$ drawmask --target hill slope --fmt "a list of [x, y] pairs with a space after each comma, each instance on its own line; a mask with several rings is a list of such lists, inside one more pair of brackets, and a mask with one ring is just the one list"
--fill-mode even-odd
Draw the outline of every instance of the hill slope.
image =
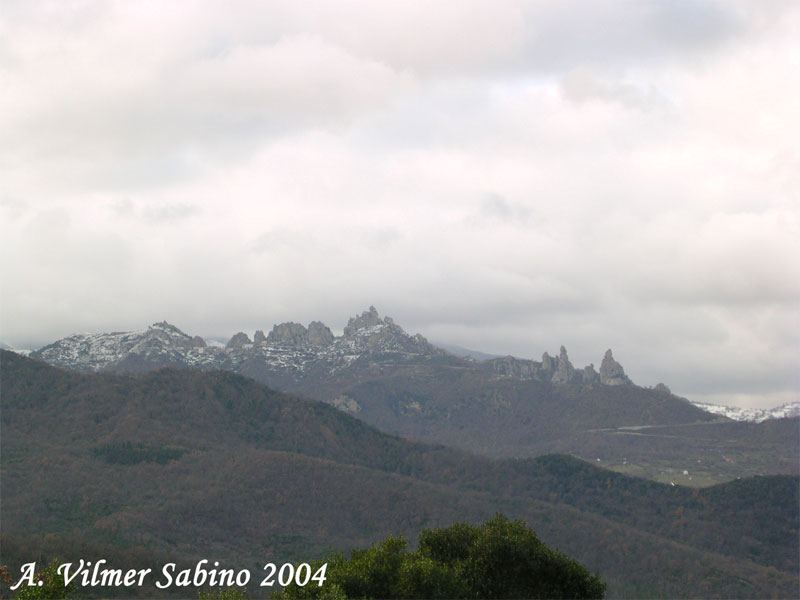
[[528, 521], [544, 540], [604, 574], [613, 595], [786, 596], [796, 593], [798, 544], [797, 477], [756, 478], [701, 490], [668, 486], [615, 474], [565, 456], [528, 460], [490, 460], [442, 447], [412, 443], [380, 432], [324, 404], [291, 397], [231, 373], [164, 370], [136, 377], [107, 374], [87, 375], [67, 372], [4, 351], [0, 356], [2, 383], [2, 418], [3, 536], [14, 548], [32, 544], [31, 539], [83, 539], [89, 542], [182, 555], [213, 554], [251, 568], [268, 560], [309, 559], [330, 549], [364, 545], [393, 533], [414, 537], [423, 527], [442, 526], [458, 520], [481, 521], [499, 510]]

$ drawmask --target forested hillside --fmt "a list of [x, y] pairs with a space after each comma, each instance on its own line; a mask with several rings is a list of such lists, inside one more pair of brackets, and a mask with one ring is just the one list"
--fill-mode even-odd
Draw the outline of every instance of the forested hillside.
[[31, 553], [115, 548], [121, 560], [135, 560], [144, 553], [190, 559], [209, 554], [258, 571], [267, 560], [308, 560], [338, 549], [366, 546], [389, 535], [404, 535], [413, 541], [422, 529], [460, 521], [481, 522], [500, 512], [526, 521], [546, 543], [574, 557], [609, 582], [609, 596], [667, 596], [738, 597], [796, 595], [798, 578], [798, 478], [786, 476], [751, 478], [703, 489], [667, 485], [620, 475], [564, 455], [524, 460], [493, 460], [442, 447], [410, 442], [383, 433], [327, 405], [275, 392], [252, 380], [231, 373], [165, 370], [134, 377], [109, 374], [88, 375], [65, 371], [10, 353], [0, 353], [2, 384], [3, 561], [15, 564], [33, 559]]

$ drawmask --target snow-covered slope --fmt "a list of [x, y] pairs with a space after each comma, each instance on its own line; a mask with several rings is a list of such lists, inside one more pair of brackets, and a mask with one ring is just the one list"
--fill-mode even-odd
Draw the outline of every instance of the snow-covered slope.
[[98, 334], [78, 334], [57, 341], [31, 353], [32, 357], [42, 359], [55, 365], [89, 371], [97, 371], [121, 365], [122, 362], [135, 357], [144, 362], [167, 365], [185, 364], [192, 365], [202, 361], [191, 358], [193, 354], [201, 354], [206, 348], [206, 344], [199, 336], [193, 338], [166, 322], [152, 324], [147, 330], [132, 332], [118, 332]]
[[141, 372], [167, 366], [231, 370], [281, 387], [302, 381], [306, 384], [322, 384], [348, 369], [367, 369], [361, 375], [370, 376], [369, 369], [413, 364], [437, 365], [480, 370], [483, 376], [541, 380], [556, 384], [597, 382], [609, 385], [632, 385], [621, 365], [614, 360], [610, 349], [605, 354], [598, 374], [591, 365], [579, 370], [573, 367], [563, 346], [555, 357], [544, 352], [541, 362], [510, 357], [497, 358], [480, 363], [459, 358], [430, 343], [421, 335], [409, 335], [389, 317], [381, 318], [374, 307], [350, 319], [341, 336], [335, 336], [327, 326], [317, 320], [306, 326], [291, 322], [275, 325], [267, 336], [259, 329], [252, 338], [244, 332], [236, 333], [224, 346], [188, 335], [166, 322], [157, 323], [142, 331], [75, 335], [60, 340], [33, 352], [31, 356], [62, 367], [91, 372], [105, 370]]
[[59, 366], [85, 371], [117, 370], [124, 371], [141, 371], [167, 366], [182, 366], [209, 369], [227, 369], [238, 371], [245, 365], [252, 370], [253, 364], [290, 374], [305, 371], [311, 366], [320, 367], [329, 372], [345, 367], [365, 356], [390, 355], [396, 358], [423, 356], [444, 356], [444, 351], [430, 344], [420, 335], [410, 336], [389, 317], [380, 318], [373, 306], [368, 311], [350, 320], [342, 336], [334, 336], [324, 324], [314, 321], [308, 328], [296, 323], [285, 323], [274, 326], [268, 337], [258, 330], [253, 340], [243, 332], [237, 333], [224, 347], [207, 344], [200, 336], [191, 337], [167, 322], [156, 323], [143, 331], [72, 335], [33, 352], [31, 356]]
[[692, 404], [710, 413], [722, 415], [731, 419], [739, 421], [761, 422], [770, 419], [775, 419], [800, 416], [800, 401], [791, 402], [770, 409], [750, 408], [733, 407], [693, 401]]

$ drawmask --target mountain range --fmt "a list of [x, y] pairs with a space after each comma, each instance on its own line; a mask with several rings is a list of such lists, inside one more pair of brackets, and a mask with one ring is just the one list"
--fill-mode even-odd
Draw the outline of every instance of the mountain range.
[[[201, 336], [190, 336], [166, 321], [154, 324], [142, 331], [75, 335], [57, 341], [29, 354], [53, 364], [83, 371], [113, 370], [122, 372], [148, 370], [165, 366], [183, 366], [207, 369], [219, 368], [235, 371], [252, 369], [254, 361], [277, 371], [300, 373], [327, 368], [329, 374], [345, 368], [367, 355], [390, 355], [428, 359], [443, 358], [446, 354], [473, 362], [484, 362], [496, 373], [525, 379], [530, 378], [560, 384], [572, 382], [618, 385], [633, 384], [609, 349], [605, 354], [598, 374], [591, 364], [577, 371], [571, 363], [563, 346], [556, 357], [544, 352], [541, 361], [519, 359], [511, 356], [498, 356], [447, 344], [430, 344], [422, 335], [410, 336], [389, 317], [380, 318], [374, 306], [360, 316], [351, 318], [342, 336], [335, 336], [327, 325], [314, 320], [306, 327], [293, 321], [274, 325], [269, 334], [257, 329], [252, 339], [244, 332], [237, 333], [225, 344], [208, 343]], [[760, 422], [765, 420], [800, 416], [800, 400], [769, 409], [743, 408], [691, 401], [693, 405], [707, 412], [740, 421]], [[665, 384], [658, 384], [654, 389], [669, 392]], [[0, 343], [0, 348], [11, 350], [9, 346]]]
[[[281, 377], [303, 378], [309, 373], [323, 372], [332, 375], [366, 359], [379, 357], [410, 361], [438, 359], [458, 364], [474, 362], [465, 357], [460, 360], [453, 354], [431, 344], [421, 335], [409, 335], [389, 317], [381, 318], [374, 307], [350, 319], [341, 336], [335, 336], [329, 327], [316, 320], [305, 326], [291, 321], [274, 325], [268, 336], [261, 330], [256, 331], [252, 339], [244, 332], [235, 333], [224, 347], [209, 345], [199, 336], [189, 336], [173, 325], [163, 322], [153, 324], [145, 331], [74, 335], [57, 341], [31, 353], [32, 357], [42, 359], [54, 365], [85, 371], [112, 370], [122, 372], [139, 372], [167, 366], [183, 366], [207, 369], [225, 369], [239, 372], [257, 368], [276, 371]], [[611, 350], [606, 351], [598, 373], [592, 364], [575, 370], [563, 345], [557, 357], [544, 352], [541, 361], [523, 360], [509, 356], [490, 359], [484, 362], [496, 374], [560, 384], [577, 383], [616, 385], [632, 384], [621, 365], [614, 360]]]
[[306, 326], [291, 322], [274, 325], [270, 332], [236, 333], [223, 347], [208, 344], [198, 336], [189, 336], [167, 322], [157, 323], [140, 332], [72, 335], [32, 352], [31, 356], [62, 367], [85, 372], [143, 373], [166, 367], [231, 371], [260, 381], [276, 389], [323, 401], [386, 432], [421, 441], [444, 444], [491, 457], [535, 457], [552, 451], [570, 454], [612, 469], [665, 482], [702, 486], [750, 475], [797, 474], [800, 443], [796, 418], [757, 423], [737, 423], [672, 394], [664, 383], [648, 389], [635, 385], [608, 349], [599, 366], [573, 367], [563, 346], [557, 355], [543, 354], [540, 362], [508, 356], [483, 360], [455, 356], [417, 335], [409, 335], [389, 317], [381, 317], [373, 307], [348, 321], [340, 337], [318, 320]]

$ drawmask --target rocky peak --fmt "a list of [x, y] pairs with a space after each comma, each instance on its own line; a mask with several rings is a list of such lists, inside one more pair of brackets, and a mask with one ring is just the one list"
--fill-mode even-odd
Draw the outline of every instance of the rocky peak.
[[592, 363], [581, 369], [576, 369], [569, 359], [566, 348], [561, 346], [558, 356], [551, 356], [547, 352], [543, 353], [541, 363], [529, 360], [518, 359], [510, 356], [486, 361], [486, 366], [502, 376], [519, 377], [525, 379], [535, 379], [559, 385], [568, 384], [584, 384], [589, 385], [602, 382], [608, 385], [618, 385], [631, 384], [620, 364], [619, 366], [608, 351], [599, 375]]
[[254, 335], [254, 344], [257, 346], [262, 346], [267, 344], [267, 338], [262, 330], [257, 330]]
[[552, 383], [566, 383], [570, 381], [574, 374], [575, 370], [568, 358], [567, 352], [563, 344], [560, 348], [560, 353], [558, 358], [556, 371], [552, 379]]
[[172, 349], [180, 349], [187, 350], [193, 348], [201, 348], [206, 347], [205, 340], [199, 336], [192, 337], [185, 333], [177, 327], [165, 321], [162, 321], [149, 326], [147, 330], [140, 335], [138, 340], [127, 350], [135, 352], [142, 351], [151, 351], [156, 348], [160, 347], [165, 350]]
[[142, 331], [120, 332], [74, 335], [57, 341], [30, 354], [35, 357], [57, 365], [89, 371], [97, 371], [108, 368], [140, 370], [146, 365], [154, 367], [179, 364], [184, 356], [206, 347], [205, 340], [198, 336], [192, 337], [165, 321], [155, 323]]
[[598, 373], [596, 371], [593, 364], [591, 364], [583, 368], [583, 382], [589, 384], [599, 382], [600, 378]]
[[252, 345], [253, 342], [250, 339], [244, 332], [237, 332], [226, 345], [226, 349], [241, 349], [248, 345]]
[[267, 344], [284, 344], [299, 347], [306, 346], [308, 341], [308, 330], [301, 324], [293, 322], [286, 322], [274, 325], [272, 330], [267, 337]]
[[361, 330], [380, 325], [388, 324], [393, 325], [393, 321], [389, 318], [385, 319], [381, 319], [377, 311], [374, 306], [370, 306], [368, 311], [364, 311], [360, 316], [350, 318], [347, 325], [344, 329], [344, 337], [351, 337]]
[[155, 333], [162, 332], [172, 337], [172, 336], [190, 338], [188, 335], [175, 326], [165, 321], [155, 323], [149, 326], [147, 332], [151, 332]]
[[503, 376], [527, 378], [528, 379], [533, 378], [537, 371], [535, 362], [529, 360], [519, 359], [509, 355], [509, 356], [502, 357], [489, 360], [486, 364], [495, 372]]
[[330, 329], [324, 324], [318, 321], [313, 321], [309, 324], [307, 337], [310, 344], [314, 346], [327, 346], [334, 342], [334, 336]]
[[632, 383], [630, 379], [625, 375], [624, 370], [621, 364], [614, 360], [611, 349], [608, 349], [605, 354], [599, 370], [600, 382], [606, 385], [623, 385]]
[[314, 321], [309, 324], [308, 328], [299, 323], [291, 322], [282, 323], [274, 326], [266, 339], [267, 344], [273, 344], [290, 346], [298, 348], [317, 347], [323, 347], [328, 346], [334, 342], [335, 338], [330, 329], [325, 325], [318, 321]]
[[381, 318], [374, 306], [370, 306], [369, 310], [356, 317], [351, 318], [344, 330], [344, 335], [335, 342], [349, 348], [351, 351], [372, 353], [430, 354], [436, 354], [443, 351], [433, 347], [422, 335], [410, 336], [388, 316]]
[[185, 333], [177, 327], [165, 321], [162, 321], [149, 326], [142, 336], [140, 343], [147, 347], [152, 347], [153, 344], [159, 344], [183, 348], [187, 349], [192, 348], [201, 348], [206, 347], [205, 340], [199, 336], [192, 337]]

